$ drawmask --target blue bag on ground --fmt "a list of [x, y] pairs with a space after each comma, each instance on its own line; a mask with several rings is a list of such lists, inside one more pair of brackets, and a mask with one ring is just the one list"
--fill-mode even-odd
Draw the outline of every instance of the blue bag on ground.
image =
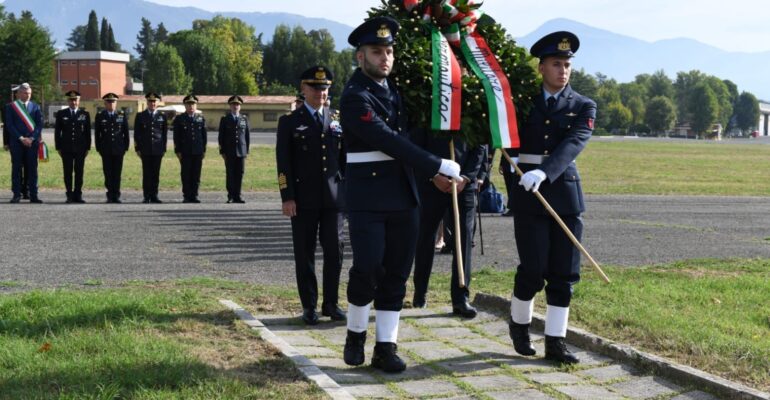
[[485, 213], [502, 213], [504, 210], [504, 196], [497, 190], [492, 182], [483, 190], [479, 194], [479, 202], [480, 212]]

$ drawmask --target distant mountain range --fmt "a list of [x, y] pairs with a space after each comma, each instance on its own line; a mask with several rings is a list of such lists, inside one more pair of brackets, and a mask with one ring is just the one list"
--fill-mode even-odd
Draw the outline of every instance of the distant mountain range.
[[[729, 79], [738, 85], [738, 90], [751, 92], [761, 99], [770, 100], [770, 75], [765, 72], [764, 66], [770, 65], [770, 51], [757, 53], [729, 52], [702, 43], [692, 39], [681, 38], [649, 42], [610, 32], [567, 19], [555, 19], [546, 22], [534, 31], [518, 39], [519, 44], [529, 47], [544, 34], [559, 30], [572, 31], [581, 38], [581, 47], [574, 62], [575, 68], [583, 68], [590, 73], [600, 72], [621, 82], [632, 81], [637, 74], [653, 73], [661, 68], [674, 80], [677, 72], [696, 69], [723, 79]], [[7, 12], [19, 13], [23, 10], [30, 10], [38, 21], [49, 28], [59, 49], [64, 47], [74, 25], [86, 24], [89, 11], [95, 10], [99, 18], [106, 17], [112, 25], [118, 42], [126, 49], [133, 51], [142, 16], [149, 19], [155, 27], [162, 21], [170, 32], [190, 28], [194, 19], [210, 19], [217, 14], [238, 18], [255, 27], [257, 34], [263, 33], [263, 43], [270, 42], [276, 26], [283, 24], [291, 26], [300, 25], [307, 30], [325, 28], [333, 35], [338, 50], [347, 47], [346, 39], [353, 27], [323, 18], [311, 18], [289, 13], [231, 12], [214, 13], [191, 7], [173, 7], [160, 5], [142, 0], [124, 0], [113, 2], [106, 2], [102, 0], [7, 0], [3, 3]]]

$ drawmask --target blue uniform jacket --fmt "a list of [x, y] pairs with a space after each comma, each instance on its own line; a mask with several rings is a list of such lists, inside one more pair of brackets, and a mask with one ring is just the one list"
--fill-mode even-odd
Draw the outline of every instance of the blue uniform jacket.
[[336, 110], [325, 108], [323, 112], [323, 129], [320, 128], [304, 104], [291, 113], [280, 117], [277, 132], [276, 154], [279, 185], [282, 201], [295, 200], [299, 209], [340, 209], [344, 208], [343, 181], [345, 162], [345, 152], [342, 131]]
[[135, 150], [141, 152], [142, 156], [156, 155], [154, 156], [162, 155], [166, 152], [167, 146], [167, 138], [168, 126], [166, 118], [162, 113], [156, 111], [153, 119], [148, 109], [136, 114], [134, 126], [134, 142]]
[[250, 131], [248, 119], [245, 115], [240, 114], [237, 120], [233, 117], [232, 113], [228, 112], [220, 120], [218, 135], [219, 150], [220, 154], [230, 157], [235, 157], [244, 158], [249, 154], [250, 138]]
[[362, 152], [380, 151], [393, 158], [393, 160], [361, 163], [349, 163], [346, 168], [346, 208], [351, 211], [394, 211], [411, 209], [419, 204], [419, 197], [413, 169], [417, 170], [423, 175], [435, 175], [441, 164], [441, 159], [421, 149], [410, 141], [407, 126], [407, 115], [394, 83], [389, 80], [387, 89], [367, 77], [359, 68], [348, 81], [341, 97], [341, 124], [346, 136], [347, 154]]
[[206, 153], [207, 137], [207, 132], [205, 120], [203, 116], [196, 113], [191, 118], [186, 112], [176, 116], [172, 122], [173, 130], [174, 152], [178, 154], [187, 155], [202, 155]]
[[130, 140], [129, 135], [128, 118], [123, 111], [115, 111], [112, 118], [107, 110], [103, 110], [96, 115], [94, 123], [95, 127], [94, 132], [95, 145], [98, 152], [103, 155], [123, 155], [129, 148]]
[[5, 124], [8, 128], [9, 134], [9, 146], [11, 149], [20, 148], [23, 146], [20, 141], [20, 137], [31, 137], [34, 141], [32, 147], [37, 146], [41, 138], [41, 134], [43, 126], [43, 115], [39, 105], [29, 100], [27, 107], [27, 111], [31, 118], [35, 122], [35, 127], [34, 131], [30, 133], [23, 121], [12, 108], [10, 104], [6, 105], [5, 114]]
[[[559, 97], [552, 111], [548, 111], [543, 96], [536, 96], [535, 105], [520, 131], [521, 146], [519, 152], [523, 154], [548, 155], [540, 165], [520, 163], [519, 165], [523, 172], [540, 168], [547, 175], [547, 179], [541, 184], [539, 191], [559, 215], [574, 215], [582, 213], [585, 209], [579, 173], [574, 161], [590, 139], [596, 114], [596, 102], [574, 91], [568, 84]], [[514, 212], [542, 214], [548, 213], [533, 194], [525, 191], [518, 183], [518, 178], [514, 187]]]
[[74, 116], [69, 108], [65, 108], [56, 112], [54, 133], [55, 147], [57, 151], [73, 153], [83, 153], [90, 150], [91, 146], [91, 127], [90, 114], [82, 108], [78, 108]]

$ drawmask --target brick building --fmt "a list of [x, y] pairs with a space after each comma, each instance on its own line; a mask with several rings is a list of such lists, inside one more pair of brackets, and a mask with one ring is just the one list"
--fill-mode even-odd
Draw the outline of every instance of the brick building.
[[129, 61], [129, 53], [124, 53], [101, 51], [71, 51], [59, 53], [55, 59], [55, 69], [58, 82], [63, 92], [74, 90], [79, 91], [83, 100], [99, 99], [106, 93], [112, 92], [122, 96], [126, 93], [126, 65]]

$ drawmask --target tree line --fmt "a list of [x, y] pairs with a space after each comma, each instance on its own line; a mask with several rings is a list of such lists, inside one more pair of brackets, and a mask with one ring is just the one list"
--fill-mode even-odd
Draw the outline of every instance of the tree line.
[[[193, 94], [292, 95], [297, 92], [299, 74], [308, 67], [317, 64], [326, 65], [335, 73], [335, 80], [330, 92], [335, 104], [354, 68], [354, 49], [336, 51], [333, 36], [325, 29], [305, 31], [301, 26], [290, 27], [285, 25], [276, 26], [271, 42], [263, 44], [262, 34], [256, 35], [255, 28], [238, 19], [217, 16], [210, 20], [195, 20], [190, 29], [169, 33], [162, 22], [155, 26], [147, 18], [142, 18], [134, 49], [137, 55], [128, 63], [128, 74], [144, 82], [145, 90], [168, 94]], [[662, 134], [681, 124], [687, 124], [697, 133], [706, 134], [714, 124], [720, 124], [728, 131], [735, 129], [746, 132], [756, 127], [759, 116], [758, 100], [752, 93], [739, 91], [735, 83], [697, 71], [679, 72], [673, 80], [661, 70], [654, 73], [637, 75], [632, 82], [620, 83], [600, 73], [591, 75], [582, 70], [574, 70], [570, 81], [575, 90], [596, 100], [599, 110], [595, 124], [597, 132]], [[18, 17], [5, 11], [0, 3], [0, 55], [4, 62], [0, 64], [0, 89], [24, 81], [46, 88], [46, 92], [56, 94], [60, 91], [54, 79], [53, 60], [56, 53], [49, 31], [40, 25], [27, 10]], [[67, 42], [68, 50], [91, 50], [124, 51], [121, 45], [115, 41], [112, 26], [106, 18], [102, 18], [100, 27], [96, 13], [92, 9], [86, 24], [74, 26]]]
[[756, 97], [748, 92], [739, 92], [737, 86], [729, 80], [723, 80], [696, 70], [685, 72], [678, 72], [674, 80], [670, 79], [662, 69], [652, 74], [641, 74], [636, 76], [633, 82], [620, 83], [600, 73], [593, 75], [588, 74], [583, 70], [574, 70], [570, 80], [573, 89], [596, 100], [598, 109], [595, 125], [598, 132], [664, 134], [670, 131], [677, 125], [689, 124], [690, 128], [700, 136], [706, 136], [714, 124], [720, 124], [726, 132], [736, 130], [747, 132], [755, 128], [759, 118], [759, 103]]

